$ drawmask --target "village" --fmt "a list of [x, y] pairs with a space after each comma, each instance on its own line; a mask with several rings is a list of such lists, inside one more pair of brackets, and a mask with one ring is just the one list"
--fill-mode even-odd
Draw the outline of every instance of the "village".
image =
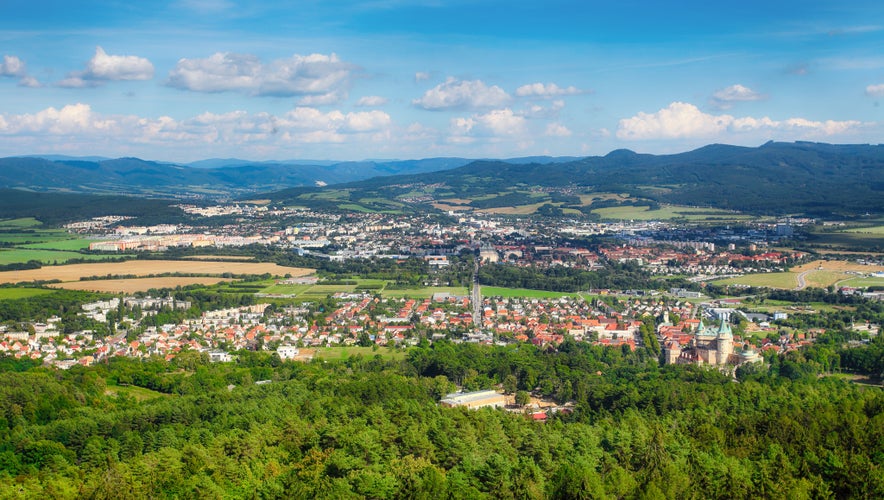
[[728, 322], [732, 313], [742, 316], [746, 337], [732, 336], [730, 352], [749, 350], [784, 352], [809, 344], [820, 331], [781, 336], [775, 326], [735, 309], [735, 301], [687, 301], [667, 294], [648, 297], [633, 297], [604, 290], [602, 295], [593, 297], [578, 295], [555, 298], [523, 298], [483, 297], [480, 324], [474, 324], [470, 298], [441, 293], [426, 299], [384, 298], [366, 293], [338, 293], [333, 299], [336, 307], [326, 314], [316, 316], [309, 303], [277, 308], [267, 303], [204, 312], [199, 316], [177, 324], [143, 327], [132, 313], [136, 309], [146, 317], [165, 309], [189, 309], [191, 304], [170, 298], [116, 298], [83, 305], [81, 314], [101, 323], [107, 321], [112, 311], [124, 311], [123, 319], [113, 325], [116, 333], [102, 338], [87, 330], [64, 334], [59, 329], [60, 318], [52, 317], [45, 323], [31, 323], [27, 331], [1, 331], [0, 353], [37, 360], [64, 369], [77, 365], [87, 366], [115, 356], [146, 358], [155, 356], [168, 360], [185, 350], [204, 352], [214, 362], [232, 361], [236, 350], [262, 350], [276, 352], [281, 360], [310, 360], [315, 349], [358, 345], [399, 349], [418, 343], [440, 341], [506, 344], [519, 342], [554, 348], [568, 339], [614, 348], [634, 349], [645, 346], [649, 338], [642, 335], [642, 325], [650, 319], [655, 326], [654, 341], [665, 348], [674, 342], [686, 350], [695, 344], [705, 324]]

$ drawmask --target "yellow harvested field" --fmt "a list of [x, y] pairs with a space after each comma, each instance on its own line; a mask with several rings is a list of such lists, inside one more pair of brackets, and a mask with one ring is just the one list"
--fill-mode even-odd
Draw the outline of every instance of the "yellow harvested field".
[[230, 256], [220, 255], [196, 255], [192, 256], [182, 257], [183, 259], [192, 260], [197, 260], [216, 261], [221, 260], [230, 261], [234, 260], [239, 261], [252, 261], [255, 259], [251, 256], [235, 255]]
[[57, 280], [64, 282], [79, 281], [82, 277], [103, 276], [146, 276], [170, 273], [182, 273], [207, 276], [216, 276], [226, 273], [238, 275], [259, 275], [267, 273], [276, 276], [290, 275], [294, 277], [312, 274], [314, 270], [305, 268], [285, 267], [270, 263], [198, 261], [176, 260], [134, 260], [123, 262], [78, 264], [58, 266], [47, 266], [37, 269], [0, 272], [0, 283], [10, 283]]
[[816, 270], [842, 272], [880, 272], [884, 271], [884, 266], [869, 265], [865, 265], [847, 261], [827, 260], [816, 260], [792, 269], [793, 272], [818, 271]]
[[469, 206], [457, 205], [448, 205], [440, 203], [433, 203], [432, 206], [438, 210], [451, 211], [465, 211], [473, 209]]
[[225, 281], [233, 281], [229, 278], [207, 277], [160, 277], [158, 278], [143, 278], [123, 279], [78, 281], [54, 284], [48, 285], [53, 288], [110, 293], [133, 293], [153, 289], [172, 288], [197, 284], [210, 285]]

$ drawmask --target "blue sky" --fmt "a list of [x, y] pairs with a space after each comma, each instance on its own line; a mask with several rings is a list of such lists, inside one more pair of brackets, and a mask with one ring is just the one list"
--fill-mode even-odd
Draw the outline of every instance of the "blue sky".
[[770, 140], [806, 140], [837, 143], [880, 143], [884, 127], [880, 102], [884, 100], [884, 6], [878, 1], [659, 2], [628, 0], [613, 2], [548, 0], [544, 2], [364, 0], [238, 2], [234, 0], [118, 1], [4, 1], [0, 18], [0, 155], [49, 154], [128, 156], [179, 162], [216, 157], [263, 159], [331, 159], [601, 155], [618, 148], [654, 153], [680, 152], [709, 143], [757, 145]]

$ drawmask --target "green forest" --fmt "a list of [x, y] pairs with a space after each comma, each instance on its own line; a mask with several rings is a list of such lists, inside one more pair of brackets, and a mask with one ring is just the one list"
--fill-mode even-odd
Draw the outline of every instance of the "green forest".
[[[717, 371], [687, 366], [663, 366], [647, 350], [610, 349], [567, 341], [557, 349], [541, 349], [526, 344], [497, 347], [441, 342], [410, 348], [404, 360], [356, 356], [337, 361], [282, 362], [274, 354], [242, 351], [234, 363], [210, 364], [205, 354], [185, 351], [172, 361], [112, 358], [108, 364], [57, 371], [6, 358], [0, 365], [0, 497], [5, 498], [802, 498], [884, 498], [884, 393], [880, 388], [851, 384], [838, 377], [817, 377], [830, 362], [797, 352], [766, 358], [765, 368], [737, 371], [738, 381]], [[444, 408], [436, 403], [457, 384], [471, 390], [501, 385], [509, 391], [530, 391], [573, 403], [573, 411], [553, 413], [546, 422], [533, 422], [519, 410]], [[880, 363], [881, 341], [867, 348]]]

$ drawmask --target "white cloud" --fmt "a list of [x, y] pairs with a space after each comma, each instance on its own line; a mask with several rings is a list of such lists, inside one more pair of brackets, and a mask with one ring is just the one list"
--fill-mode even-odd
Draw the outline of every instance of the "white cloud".
[[5, 55], [4, 54], [2, 63], [0, 63], [0, 76], [9, 77], [24, 77], [26, 74], [25, 64], [21, 59], [15, 56]]
[[141, 81], [153, 78], [154, 66], [148, 59], [130, 55], [109, 55], [98, 45], [94, 56], [87, 63], [84, 71], [70, 73], [68, 77], [58, 83], [59, 86], [73, 88], [98, 86], [108, 81]]
[[419, 82], [428, 80], [432, 77], [431, 76], [429, 72], [416, 72], [414, 78], [415, 82]]
[[357, 101], [356, 106], [361, 107], [375, 107], [382, 106], [388, 103], [388, 99], [384, 97], [380, 96], [364, 96]]
[[164, 148], [188, 150], [188, 145], [201, 144], [233, 149], [243, 147], [253, 150], [273, 150], [303, 143], [308, 144], [378, 142], [387, 137], [393, 126], [391, 116], [379, 110], [345, 113], [336, 111], [323, 112], [315, 108], [299, 107], [279, 116], [266, 113], [251, 113], [240, 111], [218, 114], [208, 112], [183, 120], [177, 120], [167, 116], [148, 118], [131, 115], [104, 115], [93, 111], [88, 104], [77, 103], [58, 109], [51, 107], [32, 114], [0, 114], [0, 137], [4, 137], [4, 142], [13, 141], [32, 150], [50, 149], [65, 145], [69, 149], [80, 144], [84, 152], [98, 148], [119, 150], [134, 145], [159, 145]]
[[630, 140], [710, 138], [730, 134], [764, 131], [768, 133], [775, 132], [789, 132], [800, 137], [829, 136], [851, 132], [865, 125], [858, 121], [815, 121], [802, 118], [791, 118], [784, 120], [773, 120], [768, 117], [758, 118], [749, 117], [737, 118], [727, 114], [715, 115], [704, 113], [690, 103], [674, 102], [655, 113], [640, 112], [631, 118], [621, 119], [616, 134], [619, 139]]
[[512, 99], [504, 90], [497, 86], [489, 86], [480, 80], [458, 80], [454, 78], [449, 78], [444, 82], [429, 90], [421, 98], [411, 101], [415, 106], [429, 110], [490, 108], [508, 103]]
[[15, 77], [19, 78], [18, 86], [33, 88], [40, 87], [40, 83], [34, 77], [27, 74], [26, 65], [20, 58], [16, 56], [4, 55], [2, 61], [0, 61], [0, 77]]
[[554, 83], [545, 84], [541, 83], [534, 83], [521, 86], [516, 89], [515, 95], [521, 97], [535, 97], [548, 98], [571, 95], [577, 95], [585, 92], [573, 86], [564, 88], [560, 87]]
[[470, 136], [474, 137], [507, 137], [520, 136], [525, 133], [526, 119], [507, 108], [488, 111], [483, 114], [475, 114], [469, 117], [463, 117], [451, 118], [449, 127], [453, 138]]
[[765, 96], [749, 88], [739, 84], [735, 84], [715, 92], [710, 100], [712, 105], [720, 109], [729, 109], [734, 103], [739, 102], [757, 101], [765, 98]]
[[558, 123], [551, 123], [547, 125], [545, 133], [546, 136], [563, 137], [568, 137], [572, 135], [572, 132], [566, 127]]
[[880, 97], [884, 96], [884, 83], [880, 84], [868, 85], [865, 90], [866, 94], [873, 97]]
[[276, 60], [265, 64], [256, 56], [248, 54], [216, 53], [205, 59], [181, 59], [170, 73], [167, 85], [181, 89], [202, 92], [217, 92], [236, 91], [251, 95], [268, 96], [310, 96], [313, 100], [307, 100], [304, 104], [326, 104], [337, 102], [346, 97], [354, 65], [340, 60], [336, 54], [314, 54], [303, 56], [296, 54], [288, 58]]
[[549, 107], [545, 107], [535, 104], [530, 105], [521, 112], [521, 115], [533, 119], [544, 119], [557, 118], [560, 111], [564, 108], [565, 104], [563, 100], [554, 100]]

